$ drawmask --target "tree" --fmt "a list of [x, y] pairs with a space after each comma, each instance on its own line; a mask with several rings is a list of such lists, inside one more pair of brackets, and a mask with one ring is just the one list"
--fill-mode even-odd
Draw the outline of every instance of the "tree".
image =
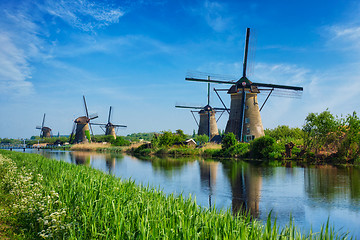
[[324, 145], [339, 137], [337, 134], [340, 126], [340, 121], [335, 118], [328, 110], [327, 110], [319, 114], [311, 113], [306, 117], [305, 121], [305, 125], [303, 126], [304, 136], [304, 144], [305, 148], [311, 149], [315, 149], [317, 153]]
[[341, 144], [340, 148], [338, 152], [340, 156], [342, 156], [346, 158], [351, 158], [353, 159], [358, 157], [360, 152], [360, 120], [356, 113], [354, 111], [352, 115], [348, 115], [346, 119], [343, 122], [341, 129], [344, 133], [344, 138]]

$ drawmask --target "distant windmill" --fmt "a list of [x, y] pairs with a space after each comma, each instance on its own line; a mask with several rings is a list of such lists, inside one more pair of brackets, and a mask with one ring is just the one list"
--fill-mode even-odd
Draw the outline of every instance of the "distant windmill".
[[[174, 107], [178, 108], [195, 109], [199, 110], [200, 108], [200, 111], [191, 111], [192, 114], [199, 128], [198, 129], [198, 135], [204, 135], [204, 134], [208, 136], [210, 142], [215, 136], [219, 135], [217, 125], [217, 121], [215, 117], [216, 110], [224, 111], [229, 109], [223, 108], [214, 108], [210, 106], [210, 83], [208, 83], [208, 89], [207, 104], [205, 107], [195, 106], [189, 106], [177, 105]], [[193, 113], [196, 112], [200, 115], [200, 119], [199, 124], [197, 121]]]
[[[106, 136], [107, 135], [112, 135], [116, 140], [116, 134], [115, 129], [118, 127], [128, 127], [124, 125], [119, 125], [111, 123], [112, 111], [112, 106], [110, 106], [108, 118], [108, 122], [106, 124], [96, 123], [92, 123], [92, 125], [99, 125], [104, 131]], [[105, 130], [102, 128], [105, 127]]]
[[37, 127], [35, 128], [40, 130], [40, 136], [41, 138], [46, 137], [51, 137], [51, 129], [48, 127], [46, 127], [44, 126], [45, 122], [45, 118], [46, 114], [44, 113], [42, 124], [41, 126], [35, 126]]
[[86, 116], [82, 116], [75, 119], [71, 135], [70, 134], [70, 139], [71, 143], [82, 143], [91, 142], [91, 138], [89, 128], [90, 126], [91, 133], [93, 136], [93, 132], [92, 130], [90, 121], [98, 117], [97, 113], [90, 116], [89, 116], [86, 102], [85, 97], [84, 95], [83, 97], [84, 105], [86, 113]]
[[[235, 81], [214, 80], [198, 78], [190, 76], [186, 77], [186, 80], [191, 81], [208, 82], [224, 84], [233, 84], [227, 93], [231, 95], [231, 101], [229, 119], [226, 126], [225, 133], [233, 132], [239, 140], [247, 142], [253, 139], [264, 135], [264, 131], [260, 114], [261, 109], [264, 105], [272, 93], [280, 90], [289, 94], [298, 94], [304, 91], [302, 87], [279, 85], [272, 84], [251, 82], [246, 76], [247, 61], [250, 32], [250, 28], [247, 28], [245, 46], [243, 68], [243, 75], [239, 80]], [[261, 108], [259, 109], [257, 98], [257, 94], [261, 91], [269, 91], [269, 93]], [[263, 87], [263, 89], [259, 89], [259, 87]]]

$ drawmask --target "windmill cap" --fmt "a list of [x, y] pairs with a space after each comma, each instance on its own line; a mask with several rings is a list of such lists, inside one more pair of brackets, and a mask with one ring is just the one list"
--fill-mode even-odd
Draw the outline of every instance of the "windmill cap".
[[210, 105], [206, 105], [204, 108], [199, 111], [199, 113], [210, 112], [214, 111], [214, 110]]
[[85, 124], [89, 122], [89, 118], [86, 116], [83, 116], [76, 118], [74, 122], [80, 124]]
[[231, 86], [227, 93], [229, 94], [233, 93], [237, 93], [239, 89], [244, 88], [242, 87], [247, 88], [251, 88], [252, 83], [249, 79], [245, 77], [241, 77], [235, 84]]

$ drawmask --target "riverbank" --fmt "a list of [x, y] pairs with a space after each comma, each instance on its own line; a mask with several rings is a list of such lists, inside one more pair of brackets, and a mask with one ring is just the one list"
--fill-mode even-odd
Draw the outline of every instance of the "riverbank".
[[321, 153], [323, 154], [294, 154], [290, 157], [287, 157], [281, 154], [280, 150], [274, 150], [278, 152], [269, 157], [262, 160], [258, 158], [254, 158], [249, 150], [250, 144], [243, 143], [227, 149], [223, 149], [221, 144], [207, 143], [200, 147], [186, 146], [177, 146], [157, 148], [152, 148], [150, 144], [137, 143], [129, 146], [118, 147], [100, 143], [92, 143], [88, 144], [77, 144], [72, 146], [69, 150], [76, 151], [92, 151], [114, 153], [124, 153], [141, 158], [148, 157], [146, 158], [157, 157], [161, 158], [168, 157], [174, 158], [191, 157], [199, 157], [207, 159], [212, 159], [224, 161], [230, 159], [235, 160], [258, 161], [271, 164], [276, 164], [280, 166], [324, 165], [330, 164], [336, 166], [360, 166], [360, 161], [348, 161], [338, 158], [333, 154]]
[[7, 199], [11, 203], [9, 211], [2, 211], [1, 220], [13, 227], [16, 234], [27, 239], [38, 239], [42, 236], [52, 238], [59, 236], [72, 239], [103, 239], [110, 238], [121, 239], [146, 238], [191, 239], [195, 238], [204, 239], [226, 238], [231, 239], [274, 239], [280, 237], [298, 239], [310, 237], [314, 239], [322, 239], [325, 235], [332, 239], [337, 239], [330, 228], [324, 228], [322, 233], [302, 233], [293, 226], [289, 226], [281, 229], [275, 224], [271, 224], [270, 219], [265, 226], [243, 215], [233, 217], [229, 211], [225, 212], [201, 208], [192, 199], [174, 195], [167, 196], [158, 190], [136, 185], [133, 181], [122, 180], [90, 168], [47, 159], [35, 154], [28, 154], [6, 151], [0, 151], [1, 202]]

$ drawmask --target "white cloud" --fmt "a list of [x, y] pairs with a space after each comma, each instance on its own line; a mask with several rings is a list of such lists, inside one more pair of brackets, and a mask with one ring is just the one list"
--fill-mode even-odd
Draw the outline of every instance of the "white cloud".
[[226, 30], [229, 26], [231, 22], [231, 18], [229, 17], [224, 17], [228, 15], [227, 12], [228, 12], [226, 7], [223, 3], [215, 1], [205, 0], [200, 8], [192, 9], [191, 10], [192, 13], [198, 15], [198, 14], [203, 17], [209, 26], [214, 30], [220, 32]]
[[327, 29], [329, 36], [330, 34], [328, 44], [337, 49], [344, 50], [355, 50], [359, 51], [360, 49], [360, 26], [353, 26], [337, 25], [333, 25], [335, 26], [328, 27]]
[[6, 4], [4, 3], [0, 4], [0, 13], [2, 16], [0, 23], [0, 93], [10, 96], [18, 96], [27, 95], [33, 93], [35, 88], [32, 79], [32, 73], [34, 69], [34, 63], [43, 61], [51, 56], [53, 49], [54, 43], [45, 40], [51, 32], [46, 23], [46, 14], [49, 13], [62, 19], [73, 27], [81, 29], [85, 31], [89, 31], [118, 22], [119, 18], [125, 13], [119, 9], [104, 3], [97, 3], [85, 0], [73, 1], [46, 1], [44, 6], [39, 2], [23, 1], [16, 5]]
[[124, 16], [124, 12], [119, 8], [112, 7], [112, 6], [103, 2], [96, 2], [84, 0], [74, 0], [76, 1], [68, 0], [49, 0], [44, 8], [48, 13], [52, 15], [60, 18], [72, 26], [80, 29], [84, 31], [92, 31], [99, 28], [118, 22], [120, 17]]

